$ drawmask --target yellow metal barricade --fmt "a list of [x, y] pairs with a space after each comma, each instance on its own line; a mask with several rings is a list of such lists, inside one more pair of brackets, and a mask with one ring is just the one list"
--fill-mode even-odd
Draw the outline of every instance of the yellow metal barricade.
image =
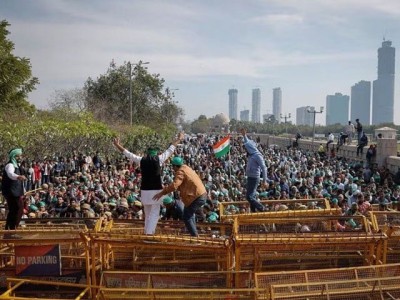
[[[280, 299], [287, 299], [282, 296], [287, 296], [289, 300], [291, 296], [295, 296], [297, 291], [305, 292], [305, 290], [323, 293], [327, 291], [322, 288], [324, 283], [331, 282], [336, 282], [338, 287], [343, 286], [348, 282], [365, 281], [372, 282], [377, 279], [391, 277], [397, 277], [397, 283], [400, 278], [400, 264], [388, 264], [386, 265], [376, 265], [345, 268], [339, 268], [312, 270], [291, 271], [279, 272], [263, 272], [255, 273], [255, 285], [258, 290], [267, 290], [267, 299], [271, 299], [273, 293], [276, 297], [279, 295]], [[328, 287], [332, 290], [336, 287], [331, 283]], [[313, 299], [311, 294], [302, 296], [307, 298], [309, 296]], [[310, 289], [311, 285], [316, 289]], [[390, 282], [387, 279], [386, 283]], [[353, 287], [353, 284], [348, 287]]]
[[400, 211], [374, 211], [370, 213], [369, 219], [371, 223], [374, 223], [376, 228], [380, 231], [384, 233], [388, 236], [386, 248], [385, 246], [383, 250], [386, 253], [384, 255], [386, 259], [383, 263], [400, 263]]
[[61, 299], [73, 299], [77, 300], [90, 299], [94, 299], [90, 292], [90, 289], [88, 285], [59, 282], [55, 282], [35, 280], [14, 278], [7, 279], [8, 285], [7, 291], [0, 295], [0, 299], [18, 300], [31, 299], [42, 299], [46, 300]]
[[109, 289], [111, 288], [100, 288], [98, 300], [145, 299], [154, 299], [173, 300], [180, 299], [184, 300], [191, 299], [233, 300], [240, 299], [252, 300], [256, 299], [256, 291], [254, 288], [244, 289], [225, 289], [221, 288], [203, 289], [190, 288], [182, 289], [165, 289], [155, 288], [149, 289], [127, 288]]
[[[19, 230], [11, 231], [0, 231], [0, 235], [4, 238], [0, 240], [0, 272], [8, 277], [14, 277], [16, 270], [15, 250], [19, 247], [42, 246], [59, 246], [60, 250], [61, 270], [63, 275], [80, 273], [79, 277], [85, 278], [86, 283], [90, 284], [91, 273], [90, 266], [90, 246], [87, 234], [87, 228], [83, 225], [65, 226], [59, 225], [55, 226], [37, 225], [23, 227]], [[11, 233], [13, 235], [17, 234], [20, 238], [8, 238]]]
[[[314, 199], [297, 199], [275, 200], [261, 200], [260, 203], [262, 203], [266, 209], [266, 212], [281, 211], [291, 211], [314, 210], [328, 210], [331, 208], [330, 204], [328, 200], [324, 198], [318, 198]], [[227, 222], [232, 221], [234, 215], [248, 214], [251, 213], [250, 208], [250, 205], [248, 201], [238, 201], [234, 202], [219, 202], [219, 210], [220, 218], [221, 222]], [[252, 213], [254, 216], [260, 214], [260, 212], [255, 212], [257, 213]]]
[[[90, 270], [97, 270], [101, 271], [108, 270], [161, 271], [218, 271], [222, 270], [226, 271], [232, 269], [234, 262], [232, 247], [232, 240], [226, 239], [207, 237], [200, 237], [196, 238], [188, 236], [162, 235], [147, 236], [145, 235], [123, 234], [101, 232], [99, 233], [90, 233], [91, 249], [91, 257], [99, 256], [100, 265], [93, 264]], [[96, 283], [100, 274], [92, 272], [92, 284]], [[92, 263], [96, 262], [92, 258]]]
[[[399, 299], [400, 293], [400, 286], [398, 283], [400, 279], [400, 275], [393, 277], [386, 277], [366, 279], [359, 279], [344, 281], [330, 281], [322, 283], [297, 283], [289, 285], [285, 284], [275, 285], [271, 285], [271, 300], [281, 300], [285, 299], [300, 300], [309, 299], [322, 300], [324, 299], [329, 300], [333, 299], [338, 300], [361, 299], [379, 299], [383, 300], [388, 299]], [[290, 292], [287, 291], [289, 287]]]
[[256, 272], [271, 270], [313, 269], [317, 268], [345, 266], [354, 266], [383, 263], [385, 259], [383, 250], [387, 236], [383, 233], [372, 230], [371, 225], [364, 216], [353, 216], [349, 217], [334, 215], [296, 215], [289, 211], [268, 215], [264, 212], [262, 216], [234, 216], [234, 229], [236, 271], [243, 270], [252, 270]]

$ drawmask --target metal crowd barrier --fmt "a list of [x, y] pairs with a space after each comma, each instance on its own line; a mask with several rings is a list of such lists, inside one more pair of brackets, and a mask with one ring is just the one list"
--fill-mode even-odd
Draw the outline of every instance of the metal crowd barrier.
[[91, 294], [89, 285], [60, 282], [50, 282], [46, 281], [16, 278], [7, 278], [8, 288], [5, 292], [0, 295], [0, 299], [19, 300], [32, 299], [55, 300], [53, 299], [66, 300], [76, 299], [74, 300], [95, 299]]
[[[324, 198], [318, 198], [314, 199], [297, 199], [275, 200], [261, 200], [260, 202], [265, 206], [267, 210], [266, 212], [281, 211], [287, 211], [316, 210], [325, 210], [331, 208], [330, 204], [328, 200]], [[248, 201], [238, 201], [234, 202], [219, 202], [219, 208], [220, 218], [221, 222], [227, 222], [232, 221], [233, 217], [237, 215], [246, 214], [251, 213], [250, 208], [250, 205]], [[253, 214], [258, 215], [258, 211], [257, 213], [252, 213]]]
[[382, 263], [396, 263], [400, 262], [400, 211], [374, 211], [370, 213], [369, 218], [378, 230], [382, 232], [388, 236], [387, 244], [384, 248], [385, 253], [384, 254], [385, 259]]
[[[224, 239], [208, 237], [200, 237], [196, 238], [188, 236], [162, 235], [147, 236], [145, 235], [137, 235], [126, 233], [115, 233], [100, 232], [96, 233], [89, 233], [89, 238], [91, 242], [91, 250], [92, 265], [91, 270], [95, 270], [99, 271], [110, 270], [160, 271], [208, 271], [231, 270], [234, 262], [232, 247], [232, 241], [229, 239]], [[92, 272], [92, 284], [98, 283], [99, 272]], [[95, 261], [93, 257], [99, 257]]]
[[236, 270], [253, 270], [254, 272], [280, 270], [309, 269], [354, 266], [369, 264], [380, 264], [384, 262], [386, 234], [374, 230], [364, 216], [351, 216], [331, 215], [330, 211], [326, 211], [327, 215], [321, 215], [309, 214], [305, 211], [298, 215], [288, 211], [271, 214], [263, 213], [261, 217], [239, 215], [234, 218], [234, 230]]
[[399, 283], [400, 275], [400, 264], [389, 264], [387, 265], [376, 265], [347, 268], [338, 268], [314, 270], [308, 270], [284, 272], [273, 272], [255, 273], [256, 288], [266, 290], [266, 294], [261, 295], [267, 299], [340, 299], [344, 300], [353, 299], [398, 299], [389, 297], [379, 298], [383, 292], [395, 291], [399, 297], [400, 287]]

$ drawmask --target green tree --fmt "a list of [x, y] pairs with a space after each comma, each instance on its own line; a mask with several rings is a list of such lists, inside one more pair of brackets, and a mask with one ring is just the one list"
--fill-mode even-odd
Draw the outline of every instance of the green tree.
[[[161, 124], [166, 124], [177, 119], [184, 112], [172, 100], [173, 96], [168, 93], [164, 88], [164, 79], [160, 78], [160, 74], [150, 74], [142, 63], [140, 62], [131, 69], [130, 63], [126, 62], [123, 65], [119, 66], [112, 62], [109, 67], [106, 73], [101, 75], [96, 79], [88, 78], [84, 86], [84, 88], [87, 94], [85, 106], [87, 110], [93, 114], [96, 119], [112, 124], [129, 124], [131, 116], [131, 103], [132, 105], [132, 124], [140, 124], [157, 128]], [[131, 98], [129, 95], [131, 90]]]
[[191, 125], [191, 131], [194, 133], [206, 133], [210, 131], [211, 121], [212, 120], [206, 119], [208, 118], [204, 115], [200, 115], [197, 120], [193, 121]]
[[30, 59], [23, 57], [18, 57], [13, 55], [14, 43], [7, 38], [7, 37], [10, 32], [6, 28], [11, 25], [5, 20], [0, 22], [0, 105], [0, 111], [15, 110], [20, 110], [28, 112], [32, 112], [36, 109], [26, 100], [28, 93], [35, 89], [35, 85], [39, 82], [36, 77], [32, 77]]
[[52, 96], [52, 99], [49, 104], [52, 111], [61, 111], [81, 113], [86, 111], [86, 105], [85, 107], [87, 95], [85, 89], [75, 88], [70, 90], [56, 90]]

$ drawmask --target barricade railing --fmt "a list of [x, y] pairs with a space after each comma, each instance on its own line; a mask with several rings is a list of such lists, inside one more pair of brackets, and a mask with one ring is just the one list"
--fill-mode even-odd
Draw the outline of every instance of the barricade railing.
[[216, 288], [249, 288], [254, 286], [254, 279], [251, 271], [242, 271], [238, 272], [232, 271], [219, 271], [183, 272], [148, 272], [126, 271], [104, 271], [101, 275], [100, 286], [108, 288], [186, 288], [197, 288], [201, 289]]
[[[261, 272], [255, 273], [255, 288], [267, 290], [268, 299], [271, 299], [272, 295], [272, 287], [274, 286], [276, 295], [288, 295], [286, 296], [295, 295], [295, 291], [314, 290], [310, 288], [307, 289], [306, 286], [315, 284], [316, 288], [319, 292], [324, 291], [320, 289], [323, 283], [333, 281], [339, 283], [338, 285], [357, 280], [375, 280], [378, 278], [395, 277], [400, 279], [400, 264], [390, 264], [386, 265], [375, 265], [345, 268], [338, 268], [311, 270], [277, 272]], [[305, 285], [297, 289], [293, 287], [297, 284]], [[302, 295], [307, 297], [312, 295]], [[330, 289], [334, 288], [331, 284]]]
[[236, 270], [252, 270], [256, 272], [268, 270], [292, 270], [296, 268], [309, 269], [374, 264], [385, 263], [385, 242], [388, 238], [385, 234], [372, 230], [370, 224], [363, 215], [351, 216], [326, 215], [314, 216], [291, 216], [292, 212], [285, 212], [287, 216], [275, 217], [250, 217], [239, 216], [234, 218], [234, 231]]
[[[265, 206], [266, 212], [283, 211], [290, 211], [313, 210], [326, 210], [331, 208], [330, 204], [328, 200], [324, 198], [317, 198], [315, 199], [296, 199], [274, 200], [262, 200], [259, 202]], [[248, 201], [238, 201], [234, 202], [219, 202], [219, 210], [220, 218], [221, 222], [226, 222], [231, 221], [233, 216], [238, 215], [247, 214], [251, 213], [250, 209], [250, 205]], [[260, 214], [258, 212], [254, 214]]]
[[[231, 239], [224, 239], [208, 237], [198, 237], [167, 235], [154, 235], [152, 236], [99, 232], [89, 234], [91, 243], [91, 257], [98, 255], [101, 264], [97, 269], [94, 264], [91, 269], [100, 271], [111, 270], [160, 271], [210, 271], [231, 270], [234, 262]], [[92, 277], [93, 285], [98, 281], [99, 273], [93, 272]]]
[[19, 300], [37, 299], [50, 300], [58, 299], [59, 300], [69, 300], [73, 299], [78, 300], [91, 299], [95, 299], [95, 295], [91, 295], [90, 285], [59, 282], [55, 282], [22, 278], [7, 278], [8, 288], [5, 292], [0, 295], [0, 299]]
[[[144, 230], [144, 220], [121, 220], [117, 219], [109, 221], [107, 224], [101, 231], [105, 232], [118, 233], [132, 234], [137, 235], [142, 235]], [[232, 233], [232, 225], [228, 223], [212, 223], [198, 222], [197, 225], [196, 223], [200, 237], [216, 235], [217, 236], [229, 237]], [[160, 220], [157, 225], [155, 235], [162, 235], [188, 236], [188, 232], [183, 222], [181, 221], [164, 220]]]
[[[60, 225], [56, 227], [48, 227], [38, 228], [34, 226], [29, 226], [16, 230], [0, 231], [0, 235], [3, 237], [0, 241], [0, 272], [7, 277], [14, 277], [19, 274], [17, 270], [29, 278], [37, 276], [38, 270], [43, 263], [42, 270], [46, 270], [47, 266], [51, 266], [52, 269], [60, 271], [52, 271], [48, 277], [54, 278], [60, 275], [78, 278], [85, 278], [86, 283], [90, 283], [91, 276], [89, 250], [90, 246], [88, 238], [87, 231], [83, 225], [71, 226], [63, 227]], [[46, 261], [40, 260], [47, 252], [52, 253], [46, 256]], [[47, 276], [48, 272], [38, 272], [43, 276]], [[27, 263], [30, 259], [31, 264]]]
[[400, 211], [372, 211], [369, 216], [370, 221], [374, 223], [376, 228], [388, 236], [386, 248], [385, 246], [384, 250], [385, 251], [384, 255], [386, 258], [385, 263], [395, 263], [400, 262]]
[[100, 288], [98, 295], [99, 300], [143, 299], [161, 299], [165, 300], [167, 299], [171, 300], [182, 299], [211, 299], [215, 300], [244, 299], [257, 299], [257, 292], [254, 288], [244, 289], [237, 288], [233, 289], [222, 288], [200, 289], [195, 288], [175, 289], [164, 289], [150, 288], [146, 289], [132, 288]]
[[[306, 283], [271, 285], [271, 300], [290, 299], [294, 300], [313, 299], [317, 300], [330, 299], [340, 300], [357, 299], [399, 299], [400, 293], [400, 286], [398, 283], [400, 279], [400, 276], [393, 277], [385, 277], [366, 279], [361, 279], [349, 280], [345, 282], [341, 281], [330, 281], [322, 283]], [[290, 288], [290, 292], [286, 291]]]

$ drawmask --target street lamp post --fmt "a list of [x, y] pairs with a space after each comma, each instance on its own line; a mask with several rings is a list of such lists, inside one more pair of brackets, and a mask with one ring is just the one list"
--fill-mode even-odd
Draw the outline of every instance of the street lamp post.
[[281, 113], [280, 116], [280, 118], [285, 120], [285, 132], [287, 136], [287, 120], [291, 118], [291, 114], [290, 112], [287, 116], [285, 113], [284, 117]]
[[325, 107], [321, 106], [319, 111], [316, 111], [315, 108], [308, 107], [307, 110], [308, 113], [312, 113], [313, 115], [313, 127], [312, 144], [312, 149], [314, 149], [315, 130], [316, 114], [318, 113], [322, 113], [324, 109], [324, 108]]
[[[167, 96], [170, 97], [171, 95], [171, 100], [172, 100], [173, 97], [175, 97], [174, 91], [179, 91], [179, 88], [167, 88], [166, 91]], [[170, 104], [172, 107], [172, 104], [176, 104], [179, 102], [175, 101], [171, 101], [172, 102], [171, 103], [167, 103], [167, 107], [166, 118], [168, 123], [169, 121], [169, 120], [171, 109]]]
[[[132, 64], [129, 60], [128, 64], [129, 78], [129, 93], [130, 111], [130, 126], [132, 126], [133, 122], [133, 107], [132, 90]], [[135, 66], [149, 64], [149, 62], [145, 62], [139, 61], [139, 62], [134, 64]]]

